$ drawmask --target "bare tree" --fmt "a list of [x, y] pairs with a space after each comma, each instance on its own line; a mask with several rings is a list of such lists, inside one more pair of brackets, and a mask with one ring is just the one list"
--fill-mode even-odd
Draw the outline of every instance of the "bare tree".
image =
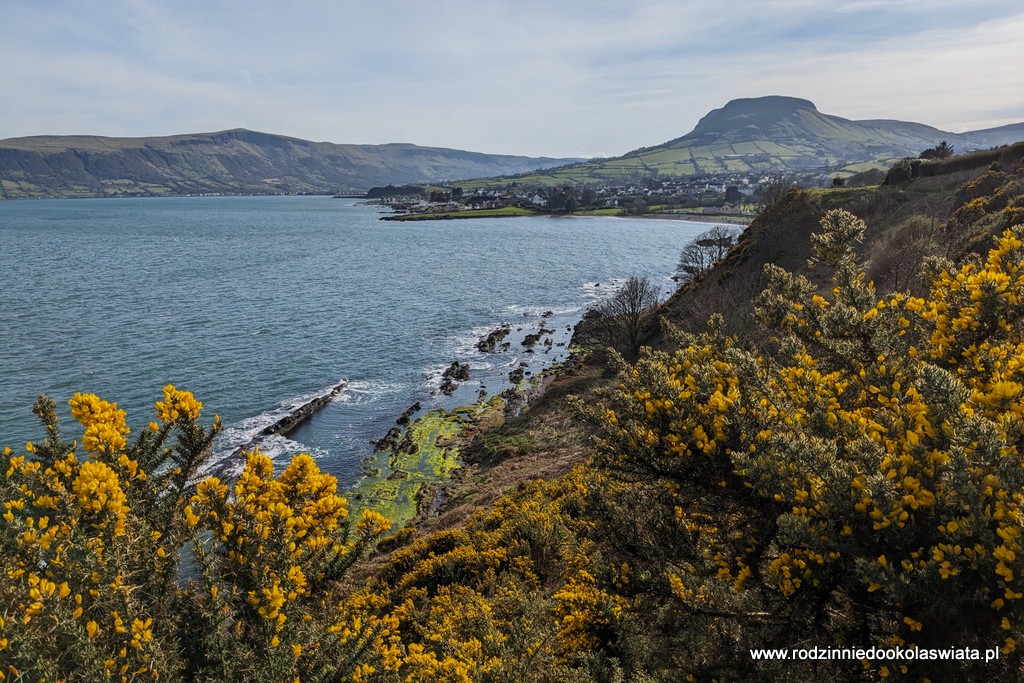
[[659, 302], [659, 289], [646, 277], [631, 276], [626, 282], [614, 295], [600, 304], [595, 310], [599, 318], [595, 321], [597, 336], [602, 342], [628, 357], [634, 357], [639, 353], [648, 311]]
[[795, 186], [793, 182], [789, 181], [782, 177], [775, 177], [760, 185], [759, 190], [761, 201], [761, 211], [763, 212], [779, 204], [784, 198]]
[[724, 258], [735, 244], [739, 234], [738, 229], [718, 225], [698, 235], [689, 243], [682, 250], [677, 268], [678, 278], [681, 282], [688, 282], [697, 279], [704, 273]]

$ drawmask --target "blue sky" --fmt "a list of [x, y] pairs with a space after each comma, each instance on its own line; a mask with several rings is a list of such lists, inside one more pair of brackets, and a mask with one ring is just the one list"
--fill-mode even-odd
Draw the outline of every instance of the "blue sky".
[[766, 0], [724, 3], [707, 0], [557, 0], [454, 0], [410, 1], [292, 0], [288, 2], [217, 0], [0, 0], [0, 138], [39, 134], [160, 135], [240, 127], [339, 143], [409, 142], [486, 152], [557, 156], [615, 155], [684, 135], [706, 112], [734, 98], [781, 94], [810, 99], [824, 112], [851, 118], [898, 118], [958, 131], [1024, 121], [1024, 5], [1020, 0]]

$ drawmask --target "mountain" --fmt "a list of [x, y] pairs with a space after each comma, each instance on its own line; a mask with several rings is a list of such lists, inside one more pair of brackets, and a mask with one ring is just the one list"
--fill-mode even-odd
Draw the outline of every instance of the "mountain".
[[943, 131], [925, 124], [892, 120], [853, 120], [822, 113], [809, 100], [782, 96], [735, 99], [703, 116], [691, 133], [660, 145], [636, 150], [616, 158], [595, 160], [517, 178], [520, 182], [549, 184], [613, 182], [652, 176], [683, 176], [730, 172], [750, 172], [818, 169], [851, 173], [873, 167], [887, 166], [897, 159], [916, 155], [946, 139], [959, 153], [1024, 140], [1024, 123], [959, 134]]
[[349, 145], [318, 142], [239, 129], [221, 132], [145, 138], [115, 138], [92, 136], [38, 136], [0, 140], [0, 197], [170, 195], [215, 193], [232, 194], [276, 194], [361, 192], [378, 185], [432, 182], [475, 177], [515, 174], [564, 164], [574, 160], [486, 154], [409, 144]]
[[961, 134], [960, 137], [967, 139], [974, 143], [988, 147], [1005, 145], [1024, 140], [1024, 122], [993, 128], [985, 129]]

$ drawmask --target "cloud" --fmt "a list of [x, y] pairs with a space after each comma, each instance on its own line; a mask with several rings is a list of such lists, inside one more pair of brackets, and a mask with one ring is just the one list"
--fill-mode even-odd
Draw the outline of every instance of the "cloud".
[[91, 4], [55, 0], [9, 7], [0, 29], [0, 57], [6, 65], [0, 86], [0, 137], [47, 133], [147, 135], [246, 127], [332, 142], [411, 142], [483, 151], [570, 156], [592, 148], [618, 154], [685, 134], [704, 113], [734, 98], [783, 93], [813, 100], [823, 111], [853, 118], [899, 117], [954, 129], [1024, 119], [1019, 40], [1024, 14], [1017, 0], [984, 2], [956, 0], [774, 0], [725, 4], [674, 0], [643, 0], [632, 3], [574, 0], [563, 2], [437, 0], [431, 3], [391, 0], [376, 3], [189, 1], [122, 0]]

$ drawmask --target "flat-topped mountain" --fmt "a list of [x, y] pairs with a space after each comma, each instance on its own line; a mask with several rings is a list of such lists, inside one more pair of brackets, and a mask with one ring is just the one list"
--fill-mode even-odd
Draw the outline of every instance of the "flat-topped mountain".
[[900, 158], [917, 155], [945, 140], [959, 152], [985, 148], [1024, 140], [1024, 123], [959, 134], [945, 131], [919, 123], [881, 119], [856, 121], [820, 112], [810, 100], [781, 96], [735, 99], [703, 116], [690, 133], [657, 146], [641, 148], [615, 158], [594, 160], [520, 178], [521, 182], [557, 183], [619, 182], [632, 178], [659, 176], [684, 176], [714, 173], [814, 169], [854, 172], [870, 167], [885, 166]]
[[487, 154], [406, 144], [358, 145], [317, 142], [241, 129], [209, 133], [143, 138], [116, 138], [93, 136], [37, 136], [0, 140], [0, 197], [169, 195], [196, 194], [278, 194], [360, 192], [378, 185], [432, 182], [484, 176], [516, 174], [564, 164], [574, 160]]

